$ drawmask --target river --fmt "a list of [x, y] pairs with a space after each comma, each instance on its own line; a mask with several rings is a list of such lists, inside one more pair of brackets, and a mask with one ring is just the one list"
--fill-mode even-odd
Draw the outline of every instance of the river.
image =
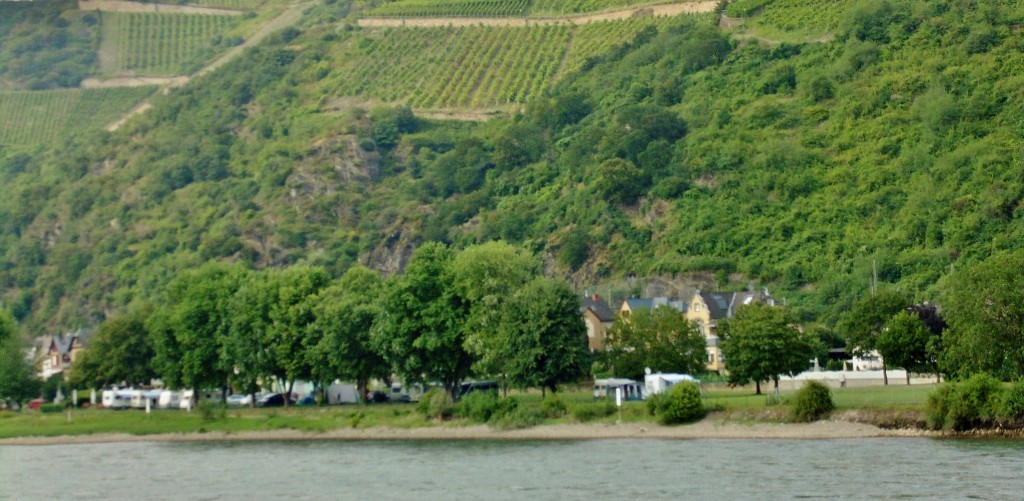
[[704, 499], [1024, 499], [1024, 441], [978, 441], [911, 438], [878, 438], [838, 440], [652, 440], [534, 441], [276, 441], [254, 442], [150, 442], [0, 447], [0, 499], [372, 499], [401, 500], [462, 499], [597, 500]]

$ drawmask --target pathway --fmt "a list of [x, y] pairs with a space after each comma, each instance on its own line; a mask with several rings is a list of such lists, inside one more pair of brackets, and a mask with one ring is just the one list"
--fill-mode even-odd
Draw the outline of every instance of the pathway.
[[222, 9], [180, 5], [173, 5], [111, 0], [79, 0], [79, 9], [84, 11], [95, 10], [106, 12], [147, 12], [181, 14], [221, 15], [234, 16], [241, 15], [245, 12], [238, 10]]

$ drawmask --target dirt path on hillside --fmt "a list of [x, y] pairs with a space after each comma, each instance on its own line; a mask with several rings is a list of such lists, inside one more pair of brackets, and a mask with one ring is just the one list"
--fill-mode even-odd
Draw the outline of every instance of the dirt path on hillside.
[[[182, 86], [188, 83], [193, 78], [207, 74], [219, 68], [239, 55], [246, 49], [258, 43], [274, 32], [291, 25], [301, 19], [303, 10], [308, 6], [309, 2], [294, 4], [270, 21], [266, 23], [241, 44], [230, 49], [192, 76], [182, 76], [162, 78], [138, 77], [121, 77], [101, 81], [94, 79], [88, 79], [82, 82], [82, 88], [89, 88], [86, 84], [100, 87], [109, 87], [147, 85], [163, 85], [165, 94], [169, 88]], [[152, 108], [152, 104], [148, 101], [144, 101], [113, 123], [107, 126], [105, 130], [114, 131], [121, 127], [129, 119]]]
[[94, 78], [85, 79], [81, 82], [80, 88], [87, 89], [126, 87], [157, 86], [177, 86], [184, 85], [188, 80], [188, 76], [178, 76], [174, 77], [117, 77], [103, 80]]
[[84, 11], [91, 10], [96, 10], [104, 12], [148, 12], [182, 14], [220, 15], [235, 16], [241, 15], [244, 11], [236, 10], [190, 6], [147, 3], [113, 0], [79, 0], [79, 9]]
[[455, 27], [478, 26], [503, 26], [516, 27], [564, 24], [581, 25], [601, 21], [626, 19], [636, 16], [652, 15], [657, 16], [673, 16], [686, 13], [706, 13], [714, 11], [718, 3], [717, 1], [698, 1], [692, 2], [645, 6], [606, 12], [560, 17], [514, 18], [469, 18], [447, 17], [383, 18], [360, 18], [357, 24], [362, 27], [439, 27], [450, 26]]

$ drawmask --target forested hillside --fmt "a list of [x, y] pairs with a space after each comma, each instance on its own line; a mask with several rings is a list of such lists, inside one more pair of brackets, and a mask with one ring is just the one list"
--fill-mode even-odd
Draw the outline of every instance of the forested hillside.
[[[458, 28], [359, 28], [352, 16], [376, 6], [327, 1], [308, 8], [299, 28], [282, 31], [231, 63], [153, 101], [154, 108], [115, 132], [78, 136], [37, 147], [0, 149], [0, 289], [4, 303], [33, 331], [94, 324], [138, 299], [150, 298], [180, 272], [210, 260], [240, 262], [255, 268], [305, 263], [324, 266], [337, 277], [357, 261], [387, 272], [399, 271], [415, 247], [433, 240], [463, 246], [496, 239], [518, 243], [544, 256], [548, 274], [569, 277], [582, 288], [625, 278], [714, 276], [721, 288], [766, 284], [808, 322], [829, 326], [868, 288], [871, 276], [922, 299], [932, 299], [943, 275], [1020, 243], [1023, 172], [1019, 154], [1024, 116], [1024, 8], [1014, 1], [900, 0], [844, 2], [765, 0], [725, 9], [731, 17], [685, 15], [624, 30], [612, 22], [604, 33], [588, 27]], [[566, 39], [549, 81], [518, 88], [510, 100], [499, 90], [523, 77], [514, 57], [491, 73], [474, 73], [464, 99], [425, 98], [431, 88], [458, 90], [459, 81], [405, 80], [407, 64], [452, 66], [427, 49], [444, 35], [478, 49], [481, 61], [495, 61], [532, 40]], [[425, 118], [420, 106], [478, 116], [498, 103], [512, 114], [487, 114], [487, 121], [444, 121]], [[352, 57], [372, 58], [390, 54], [372, 74]], [[394, 47], [418, 47], [424, 57], [403, 59]], [[585, 57], [571, 58], [588, 36], [597, 41]]]

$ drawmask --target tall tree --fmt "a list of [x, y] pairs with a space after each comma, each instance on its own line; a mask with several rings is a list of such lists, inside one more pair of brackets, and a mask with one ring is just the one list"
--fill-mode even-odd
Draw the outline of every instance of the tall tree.
[[18, 402], [22, 402], [39, 394], [40, 388], [40, 382], [35, 376], [34, 370], [24, 351], [24, 344], [17, 334], [17, 325], [12, 315], [6, 309], [0, 308], [0, 399], [10, 399]]
[[248, 272], [239, 265], [228, 265], [211, 262], [192, 272], [185, 272], [172, 282], [165, 291], [159, 305], [145, 324], [153, 336], [155, 369], [169, 386], [200, 389], [209, 388], [221, 388], [226, 391], [233, 368], [231, 360], [222, 356], [225, 343], [230, 333], [231, 319], [229, 308], [232, 298], [243, 282]]
[[961, 269], [945, 279], [943, 297], [944, 317], [950, 326], [943, 336], [944, 353], [940, 360], [944, 370], [954, 377], [965, 377], [977, 372], [987, 372], [1003, 380], [1014, 380], [1024, 373], [1024, 277], [1020, 272], [1024, 267], [1024, 251], [1019, 250], [995, 254], [981, 263]]
[[280, 270], [268, 270], [255, 275], [241, 287], [231, 304], [232, 321], [226, 350], [243, 383], [248, 385], [261, 378], [275, 377], [285, 385], [285, 392], [290, 394], [295, 380], [312, 379], [314, 374], [309, 353], [318, 343], [318, 331], [310, 327], [315, 321], [314, 307], [317, 294], [329, 284], [330, 278], [325, 270], [317, 267], [296, 266]]
[[[888, 320], [911, 305], [911, 299], [907, 295], [898, 291], [884, 290], [854, 303], [850, 311], [843, 315], [839, 323], [838, 328], [847, 341], [847, 352], [853, 355], [862, 356], [877, 349], [877, 339]], [[887, 362], [883, 356], [883, 382], [887, 384]]]
[[387, 288], [381, 303], [383, 312], [372, 333], [374, 346], [405, 381], [440, 381], [453, 399], [462, 381], [470, 375], [475, 358], [465, 347], [466, 343], [464, 326], [465, 302], [452, 290], [449, 266], [452, 259], [452, 251], [442, 244], [432, 242], [424, 245], [415, 252], [404, 274], [396, 278]]
[[687, 320], [685, 314], [669, 306], [660, 306], [652, 310], [641, 309], [617, 318], [606, 340], [609, 358], [616, 375], [632, 378], [642, 378], [646, 368], [662, 372], [673, 372], [697, 374], [705, 370], [707, 355], [705, 338], [694, 324]]
[[909, 386], [911, 372], [921, 372], [935, 369], [935, 361], [929, 354], [929, 344], [932, 338], [932, 333], [916, 312], [910, 311], [905, 311], [896, 314], [887, 321], [876, 341], [877, 348], [889, 366], [903, 368], [906, 372], [906, 381]]
[[153, 360], [155, 353], [151, 337], [145, 324], [155, 308], [150, 303], [133, 309], [122, 315], [109, 318], [100, 325], [95, 335], [91, 339], [88, 347], [75, 362], [68, 377], [71, 387], [89, 387], [94, 388], [123, 382], [130, 385], [140, 385], [147, 384], [158, 375], [153, 366]]
[[453, 290], [464, 301], [467, 314], [464, 325], [467, 350], [478, 358], [474, 368], [478, 374], [497, 376], [502, 375], [502, 365], [508, 354], [503, 350], [508, 344], [502, 337], [498, 326], [501, 321], [502, 305], [520, 288], [540, 274], [542, 266], [538, 258], [505, 242], [494, 241], [468, 248], [454, 256], [450, 266]]
[[738, 307], [734, 317], [721, 322], [718, 329], [721, 340], [721, 346], [730, 384], [739, 385], [755, 382], [757, 395], [761, 393], [760, 381], [774, 380], [776, 393], [780, 375], [794, 375], [806, 369], [817, 350], [816, 340], [798, 330], [796, 318], [787, 308], [769, 306], [760, 302]]
[[373, 378], [389, 378], [390, 368], [387, 362], [372, 346], [370, 332], [381, 311], [378, 302], [383, 290], [383, 282], [376, 272], [361, 266], [355, 266], [347, 271], [338, 282], [325, 289], [318, 295], [315, 310], [316, 319], [310, 328], [319, 331], [313, 336], [320, 341], [310, 353], [314, 379], [324, 386], [336, 379], [356, 381], [358, 395], [365, 396], [369, 381]]
[[502, 308], [504, 320], [501, 324], [502, 337], [508, 344], [508, 357], [504, 365], [509, 380], [513, 385], [523, 387], [538, 387], [556, 392], [558, 384], [575, 381], [588, 373], [591, 361], [585, 324], [579, 314], [580, 300], [565, 283], [542, 277], [538, 277], [511, 296]]

